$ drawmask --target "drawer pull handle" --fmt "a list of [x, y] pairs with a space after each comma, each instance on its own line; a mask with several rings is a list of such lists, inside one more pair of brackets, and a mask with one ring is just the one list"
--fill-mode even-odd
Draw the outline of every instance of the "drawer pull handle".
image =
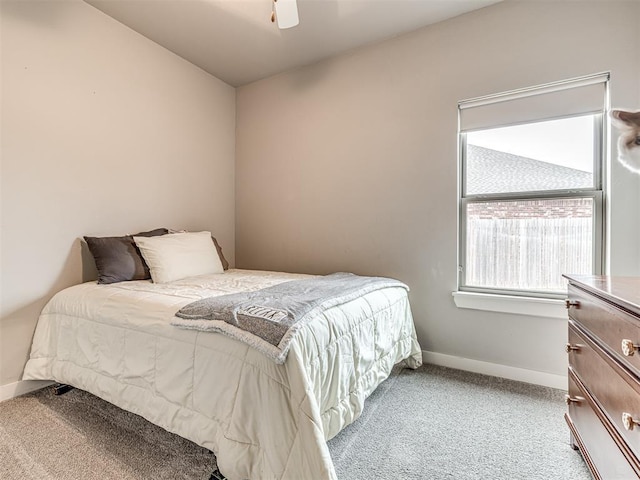
[[580, 304], [580, 302], [576, 300], [565, 299], [565, 305], [567, 309], [570, 309], [572, 306], [578, 308]]
[[622, 414], [622, 421], [623, 425], [626, 430], [630, 431], [634, 430], [635, 426], [636, 426], [640, 425], [633, 417], [631, 414], [625, 412], [623, 413]]
[[634, 356], [636, 349], [637, 351], [640, 347], [640, 346], [636, 344], [631, 340], [627, 339], [623, 339], [621, 343], [621, 347], [622, 353], [626, 356]]
[[576, 344], [577, 345], [573, 345], [570, 343], [566, 343], [565, 348], [566, 353], [570, 353], [573, 351], [580, 351], [580, 345]]
[[569, 396], [571, 395], [566, 394], [564, 398], [567, 405], [570, 405], [574, 403], [576, 404], [580, 404], [584, 399], [584, 398], [578, 396], [574, 397]]

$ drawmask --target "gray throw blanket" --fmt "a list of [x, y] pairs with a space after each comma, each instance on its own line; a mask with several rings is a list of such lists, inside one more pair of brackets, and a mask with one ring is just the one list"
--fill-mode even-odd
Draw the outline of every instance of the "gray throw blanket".
[[399, 287], [409, 290], [406, 285], [396, 280], [380, 277], [365, 277], [347, 273], [336, 273], [330, 275], [286, 282], [256, 291], [231, 294], [203, 299], [187, 305], [179, 310], [171, 324], [178, 327], [206, 331], [220, 332], [247, 343], [270, 357], [277, 363], [284, 363], [292, 340], [296, 332], [317, 313], [334, 306], [342, 304], [376, 290], [392, 287]]

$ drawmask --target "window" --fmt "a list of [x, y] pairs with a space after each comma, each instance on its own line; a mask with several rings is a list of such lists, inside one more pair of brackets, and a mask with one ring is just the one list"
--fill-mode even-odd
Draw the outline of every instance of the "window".
[[459, 102], [460, 179], [459, 272], [459, 290], [465, 291], [529, 296], [558, 297], [566, 295], [566, 284], [561, 274], [597, 274], [603, 271], [604, 222], [603, 217], [603, 144], [605, 126], [603, 115], [607, 108], [608, 73], [591, 76]]

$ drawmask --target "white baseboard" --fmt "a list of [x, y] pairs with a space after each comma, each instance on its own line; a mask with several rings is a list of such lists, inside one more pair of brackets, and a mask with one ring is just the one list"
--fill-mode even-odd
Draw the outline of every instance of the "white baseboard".
[[0, 401], [4, 401], [48, 386], [54, 383], [50, 381], [32, 380], [24, 380], [0, 386]]
[[432, 364], [487, 375], [499, 377], [563, 390], [567, 390], [567, 376], [548, 373], [492, 363], [427, 351], [422, 351], [424, 363]]

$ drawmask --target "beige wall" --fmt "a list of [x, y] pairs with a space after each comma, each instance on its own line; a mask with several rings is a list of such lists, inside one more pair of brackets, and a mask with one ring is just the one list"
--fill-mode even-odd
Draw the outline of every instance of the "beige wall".
[[0, 2], [2, 72], [0, 290], [0, 387], [20, 380], [39, 310], [54, 292], [83, 280], [79, 238], [83, 235], [119, 235], [162, 226], [212, 230], [220, 240], [229, 261], [234, 262], [234, 186], [235, 90], [81, 1], [13, 2]]
[[[566, 322], [562, 320], [457, 309], [450, 294], [456, 289], [456, 193], [457, 179], [456, 136], [457, 100], [598, 72], [611, 70], [612, 105], [639, 107], [640, 69], [640, 2], [594, 2], [506, 2], [317, 64], [237, 89], [236, 194], [236, 247], [239, 267], [323, 273], [339, 270], [394, 276], [408, 282], [418, 334], [423, 350], [558, 375], [565, 374]], [[613, 162], [611, 178], [611, 272], [618, 274], [639, 274], [638, 222], [639, 180]]]

